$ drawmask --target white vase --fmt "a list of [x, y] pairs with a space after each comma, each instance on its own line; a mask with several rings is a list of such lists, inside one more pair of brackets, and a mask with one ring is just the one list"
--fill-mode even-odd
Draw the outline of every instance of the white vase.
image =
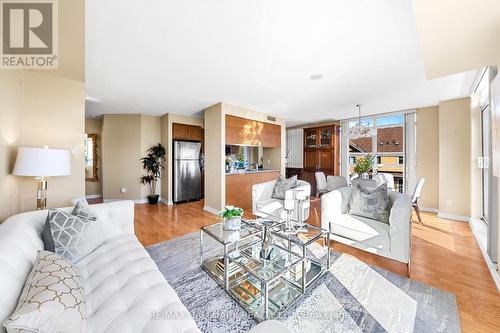
[[369, 179], [369, 174], [366, 172], [361, 174], [361, 179]]
[[239, 217], [225, 218], [224, 217], [223, 226], [224, 230], [240, 230], [241, 228], [241, 216], [237, 216]]

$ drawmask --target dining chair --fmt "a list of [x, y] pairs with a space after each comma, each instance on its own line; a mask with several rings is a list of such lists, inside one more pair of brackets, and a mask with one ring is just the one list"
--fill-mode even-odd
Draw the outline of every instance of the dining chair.
[[373, 178], [377, 183], [377, 187], [385, 183], [387, 184], [387, 188], [390, 190], [395, 190], [395, 187], [394, 178], [393, 174], [387, 173], [377, 173], [377, 174], [373, 176]]
[[416, 213], [420, 224], [424, 225], [423, 224], [421, 217], [420, 210], [418, 203], [419, 198], [420, 198], [423, 187], [425, 182], [425, 178], [420, 178], [418, 181], [411, 199], [412, 206]]
[[341, 176], [328, 176], [327, 179], [327, 187], [328, 191], [332, 191], [343, 187], [348, 187], [348, 183], [346, 178]]
[[317, 172], [315, 173], [316, 185], [316, 197], [320, 198], [319, 197], [321, 193], [322, 194], [328, 192], [327, 184], [327, 180], [325, 175], [324, 172]]

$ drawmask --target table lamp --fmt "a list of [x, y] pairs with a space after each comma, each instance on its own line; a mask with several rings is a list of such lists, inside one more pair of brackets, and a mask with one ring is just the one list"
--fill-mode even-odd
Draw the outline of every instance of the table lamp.
[[50, 149], [46, 146], [42, 148], [20, 147], [18, 151], [14, 168], [13, 174], [17, 176], [23, 176], [34, 177], [37, 181], [37, 210], [42, 210], [46, 208], [46, 203], [47, 185], [48, 177], [59, 176], [66, 176], [70, 175], [70, 155], [68, 150]]

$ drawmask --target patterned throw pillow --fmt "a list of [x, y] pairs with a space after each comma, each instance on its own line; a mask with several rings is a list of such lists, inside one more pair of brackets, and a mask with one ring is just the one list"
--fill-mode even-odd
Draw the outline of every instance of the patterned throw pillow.
[[390, 203], [388, 197], [387, 183], [382, 185], [371, 191], [366, 188], [360, 187], [353, 187], [350, 202], [349, 214], [368, 218], [389, 224], [390, 208]]
[[288, 179], [287, 179], [283, 176], [281, 174], [277, 181], [273, 191], [272, 198], [283, 200], [285, 199], [285, 192], [290, 189], [296, 188], [297, 186], [297, 176], [294, 176]]
[[57, 254], [46, 251], [39, 251], [34, 265], [27, 279], [14, 313], [4, 321], [4, 325], [8, 332], [86, 332], [86, 321], [85, 296], [79, 271], [64, 258]]
[[69, 214], [63, 211], [55, 209], [50, 209], [49, 214], [50, 228], [55, 247], [55, 253], [61, 255], [73, 263], [75, 263], [93, 251], [103, 243], [103, 232], [100, 223], [86, 210], [77, 204], [73, 212], [78, 215]]

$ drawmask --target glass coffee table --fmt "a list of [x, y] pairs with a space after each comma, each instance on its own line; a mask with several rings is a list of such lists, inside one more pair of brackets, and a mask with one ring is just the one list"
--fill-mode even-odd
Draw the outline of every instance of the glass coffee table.
[[[307, 224], [303, 226], [301, 233], [293, 234], [286, 234], [282, 232], [283, 224], [278, 222], [265, 223], [274, 239], [268, 249], [271, 254], [267, 259], [261, 259], [262, 241], [265, 228], [262, 224], [254, 221], [242, 221], [242, 227], [240, 231], [223, 231], [222, 222], [202, 228], [200, 234], [200, 255], [201, 265], [208, 273], [216, 281], [250, 314], [258, 321], [276, 318], [302, 296], [309, 286], [328, 270], [330, 258], [329, 239], [329, 231]], [[324, 239], [323, 245], [318, 242]]]

